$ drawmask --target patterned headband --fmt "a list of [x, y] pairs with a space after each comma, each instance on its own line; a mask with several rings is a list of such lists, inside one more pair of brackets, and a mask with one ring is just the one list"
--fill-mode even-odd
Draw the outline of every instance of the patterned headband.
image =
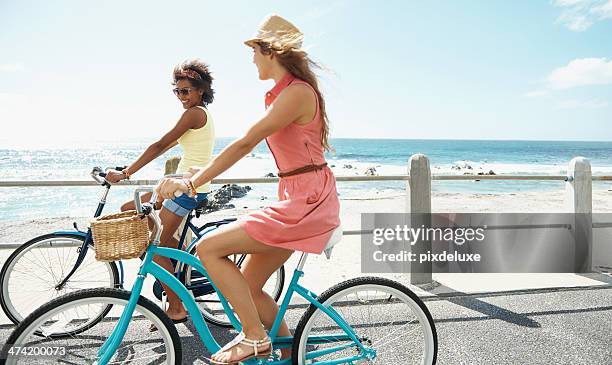
[[197, 72], [191, 69], [186, 69], [177, 75], [177, 77], [186, 77], [199, 80], [203, 80], [202, 79], [201, 75]]

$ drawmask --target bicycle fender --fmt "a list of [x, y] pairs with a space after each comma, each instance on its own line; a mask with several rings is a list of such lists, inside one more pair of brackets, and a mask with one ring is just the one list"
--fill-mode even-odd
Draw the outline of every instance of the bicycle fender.
[[87, 232], [75, 231], [57, 231], [50, 233], [53, 235], [69, 235], [81, 237], [85, 238], [87, 236]]

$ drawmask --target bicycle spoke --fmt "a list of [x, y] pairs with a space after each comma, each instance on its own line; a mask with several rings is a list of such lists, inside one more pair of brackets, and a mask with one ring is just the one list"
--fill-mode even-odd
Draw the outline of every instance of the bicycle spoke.
[[[32, 346], [51, 348], [56, 347], [65, 349], [64, 353], [58, 353], [44, 360], [49, 363], [92, 363], [98, 360], [97, 354], [101, 346], [108, 338], [118, 324], [120, 316], [110, 316], [102, 320], [101, 312], [111, 304], [119, 313], [126, 308], [130, 295], [126, 290], [100, 288], [77, 292], [64, 296], [44, 305], [35, 315], [34, 319], [25, 327], [18, 327], [18, 332], [9, 338], [10, 344], [21, 347]], [[155, 363], [172, 364], [180, 362], [180, 352], [176, 353], [177, 348], [173, 344], [180, 344], [180, 340], [173, 325], [166, 326], [160, 317], [165, 315], [153, 302], [143, 299], [145, 306], [139, 302], [120, 343], [114, 351], [108, 364], [146, 364]], [[150, 321], [157, 327], [158, 331], [143, 336], [143, 328]]]
[[89, 253], [71, 277], [59, 291], [55, 287], [72, 269], [78, 256], [78, 250], [83, 244], [83, 240], [72, 238], [66, 238], [52, 239], [45, 238], [28, 246], [14, 258], [5, 277], [5, 296], [1, 297], [6, 306], [8, 315], [16, 321], [20, 321], [41, 305], [61, 295], [75, 290], [99, 287], [114, 287], [116, 273], [112, 268], [112, 263], [99, 262]]
[[[375, 348], [380, 349], [384, 348], [390, 344], [401, 339], [404, 337], [408, 336], [415, 333], [418, 329], [418, 328], [413, 329], [413, 330], [399, 334], [398, 336], [394, 337], [390, 340], [383, 343], [379, 343], [384, 339], [379, 340], [371, 345]], [[387, 336], [386, 335], [385, 340]]]
[[32, 252], [32, 257], [33, 255], [37, 262], [38, 263], [34, 263], [30, 258], [25, 256], [21, 257], [29, 261], [33, 264], [35, 268], [41, 268], [49, 274], [54, 277], [54, 274], [47, 268], [48, 264], [46, 263], [42, 263]]
[[50, 285], [50, 286], [54, 286], [54, 284], [52, 281], [43, 278], [38, 275], [37, 275], [31, 271], [25, 272], [26, 271], [17, 270], [13, 269], [13, 272], [16, 272], [24, 276], [29, 276], [27, 277], [38, 279]]
[[[364, 278], [360, 280], [349, 281], [339, 284], [320, 298], [326, 307], [335, 310], [351, 327], [360, 344], [350, 339], [349, 333], [344, 331], [324, 310], [317, 309], [300, 322], [296, 334], [299, 338], [299, 347], [295, 355], [304, 362], [308, 353], [317, 354], [313, 362], [329, 362], [343, 363], [353, 359], [354, 363], [403, 364], [422, 365], [424, 359], [433, 362], [435, 350], [429, 319], [411, 297], [399, 290], [387, 285], [388, 280], [377, 278]], [[367, 359], [368, 355], [375, 355], [373, 359]]]

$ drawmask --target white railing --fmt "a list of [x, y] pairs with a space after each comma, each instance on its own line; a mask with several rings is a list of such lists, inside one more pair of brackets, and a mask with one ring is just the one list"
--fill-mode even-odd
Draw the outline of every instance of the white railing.
[[[583, 157], [576, 157], [570, 161], [567, 175], [432, 175], [428, 157], [422, 154], [415, 154], [409, 159], [407, 175], [363, 176], [336, 176], [337, 182], [406, 181], [406, 213], [431, 213], [431, 184], [432, 180], [441, 181], [508, 180], [539, 181], [562, 181], [566, 183], [565, 198], [568, 212], [580, 213], [581, 217], [592, 215], [592, 181], [612, 181], [612, 176], [592, 176], [590, 161]], [[612, 223], [594, 223], [589, 219], [577, 218], [571, 229], [578, 239], [588, 243], [589, 257], [588, 266], [592, 266], [592, 250], [593, 228], [612, 228]], [[94, 186], [99, 184], [94, 181], [59, 180], [32, 181], [13, 180], [0, 181], [0, 187], [46, 187], [69, 186]], [[410, 281], [413, 285], [432, 282], [431, 264], [411, 264], [411, 272]], [[266, 178], [230, 178], [214, 179], [211, 184], [226, 184], [237, 183], [241, 184], [276, 183], [279, 179], [275, 177]], [[158, 180], [129, 180], [114, 185], [155, 185]], [[345, 230], [343, 235], [360, 235], [370, 233], [362, 230]], [[431, 250], [431, 243], [412, 248], [418, 250], [417, 254]]]

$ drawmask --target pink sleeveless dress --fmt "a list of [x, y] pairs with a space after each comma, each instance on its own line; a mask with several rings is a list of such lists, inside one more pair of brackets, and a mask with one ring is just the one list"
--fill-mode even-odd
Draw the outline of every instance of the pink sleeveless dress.
[[[340, 224], [339, 213], [340, 207], [336, 189], [336, 180], [330, 168], [326, 166], [321, 169], [296, 175], [280, 178], [278, 189], [278, 201], [260, 211], [241, 217], [239, 224], [250, 237], [265, 244], [286, 249], [321, 254], [333, 231]], [[325, 163], [324, 152], [321, 141], [322, 120], [319, 106], [313, 120], [303, 125], [292, 123], [266, 138], [267, 145], [274, 157], [279, 172], [288, 172], [307, 165], [319, 165]], [[311, 86], [287, 73], [266, 95], [266, 109], [284, 89], [291, 84], [299, 83]]]

